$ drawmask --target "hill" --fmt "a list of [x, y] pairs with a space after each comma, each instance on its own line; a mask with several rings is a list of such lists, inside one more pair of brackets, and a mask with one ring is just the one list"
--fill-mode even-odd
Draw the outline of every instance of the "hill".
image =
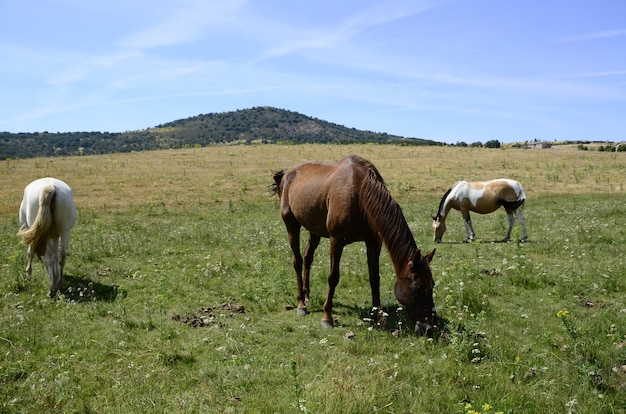
[[360, 143], [391, 143], [405, 145], [443, 145], [442, 143], [430, 140], [404, 137], [349, 128], [287, 110], [270, 107], [256, 107], [248, 109], [229, 112], [204, 114], [178, 120], [147, 129], [120, 133], [100, 132], [79, 132], [51, 133], [47, 132], [19, 133], [0, 132], [0, 159], [41, 157], [48, 156], [88, 155], [160, 149], [232, 144], [271, 143], [335, 143], [339, 144]]

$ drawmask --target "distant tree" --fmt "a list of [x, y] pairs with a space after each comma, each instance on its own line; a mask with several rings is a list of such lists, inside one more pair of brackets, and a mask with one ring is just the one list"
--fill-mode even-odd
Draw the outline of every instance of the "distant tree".
[[471, 147], [481, 147], [483, 146], [482, 142], [476, 141], [478, 142], [473, 142], [471, 145]]
[[456, 146], [461, 147], [468, 147], [468, 144], [465, 142], [461, 141], [456, 143]]
[[501, 143], [497, 140], [490, 140], [485, 143], [485, 147], [488, 148], [499, 148], [501, 147]]

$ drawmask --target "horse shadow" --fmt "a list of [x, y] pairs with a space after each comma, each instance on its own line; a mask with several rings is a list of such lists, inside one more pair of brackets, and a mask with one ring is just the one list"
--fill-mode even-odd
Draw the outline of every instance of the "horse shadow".
[[465, 241], [442, 241], [438, 244], [457, 245], [482, 244], [517, 244], [515, 243], [524, 244], [532, 243], [533, 242], [527, 239], [525, 240], [516, 240], [512, 239], [508, 240], [500, 239], [489, 240], [475, 239], [477, 240]]
[[116, 300], [122, 293], [118, 291], [118, 286], [110, 286], [85, 278], [64, 274], [64, 283], [63, 294], [66, 299], [77, 302], [91, 302], [95, 301], [112, 302]]

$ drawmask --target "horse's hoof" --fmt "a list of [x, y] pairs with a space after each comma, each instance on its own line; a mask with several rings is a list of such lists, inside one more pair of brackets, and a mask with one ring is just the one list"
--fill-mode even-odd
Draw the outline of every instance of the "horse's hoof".
[[327, 321], [321, 321], [321, 324], [324, 329], [332, 329], [334, 327], [332, 323]]
[[297, 315], [300, 316], [305, 316], [309, 314], [308, 310], [305, 308], [303, 309], [297, 309]]

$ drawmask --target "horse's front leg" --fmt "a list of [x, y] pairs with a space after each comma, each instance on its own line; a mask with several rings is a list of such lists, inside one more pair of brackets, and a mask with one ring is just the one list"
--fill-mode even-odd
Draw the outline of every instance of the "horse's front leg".
[[466, 235], [464, 242], [473, 241], [475, 238], [475, 232], [473, 228], [469, 211], [462, 211], [462, 213]]
[[314, 253], [320, 242], [320, 237], [311, 233], [310, 234], [309, 240], [304, 252], [304, 261], [303, 288], [303, 292], [305, 304], [310, 298], [310, 270], [314, 257]]
[[343, 250], [344, 244], [339, 242], [334, 237], [330, 237], [330, 269], [328, 277], [328, 283], [329, 287], [327, 299], [324, 304], [324, 314], [321, 323], [324, 328], [332, 328], [334, 324], [332, 315], [333, 299], [335, 289], [339, 282], [340, 276], [340, 262]]
[[367, 250], [367, 257], [369, 276], [372, 298], [372, 305], [375, 317], [378, 323], [381, 321], [380, 316], [382, 311], [380, 297], [380, 278], [379, 261], [382, 245], [380, 240], [366, 242]]

